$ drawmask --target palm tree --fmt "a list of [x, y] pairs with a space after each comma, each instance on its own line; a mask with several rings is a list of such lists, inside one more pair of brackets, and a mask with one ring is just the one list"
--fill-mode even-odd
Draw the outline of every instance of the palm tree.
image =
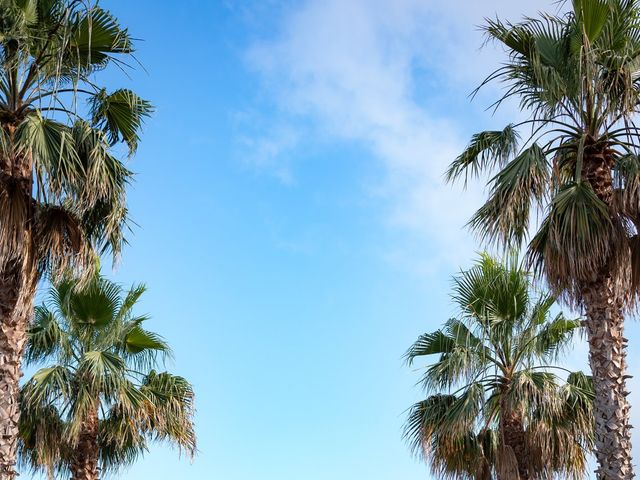
[[[556, 298], [548, 294], [536, 294], [531, 278], [514, 256], [504, 264], [484, 254], [474, 267], [455, 277], [452, 298], [459, 311], [458, 316], [447, 321], [442, 329], [420, 336], [405, 355], [410, 365], [417, 357], [438, 355], [438, 360], [426, 367], [421, 383], [430, 396], [411, 407], [404, 433], [413, 450], [426, 459], [437, 478], [488, 480], [583, 478], [587, 464], [587, 455], [593, 444], [593, 389], [591, 379], [580, 372], [569, 372], [552, 364], [564, 347], [568, 345], [580, 322], [551, 313]], [[553, 371], [569, 373], [566, 382], [561, 382]]]
[[96, 73], [114, 63], [122, 68], [127, 66], [116, 57], [134, 52], [129, 35], [111, 14], [86, 0], [0, 0], [0, 365], [0, 479], [13, 478], [17, 436], [19, 384], [26, 326], [31, 312], [36, 284], [43, 274], [58, 272], [68, 267], [82, 268], [98, 252], [110, 250], [117, 255], [120, 250], [126, 213], [125, 188], [131, 176], [112, 148], [123, 141], [131, 155], [137, 149], [139, 126], [152, 107], [128, 89], [109, 92], [96, 83]]
[[121, 287], [97, 275], [87, 286], [79, 285], [77, 280], [65, 279], [50, 290], [48, 305], [36, 307], [26, 349], [26, 359], [29, 364], [46, 364], [22, 388], [22, 402], [20, 455], [24, 464], [35, 471], [46, 470], [50, 476], [71, 474], [72, 480], [96, 480], [101, 472], [111, 472], [130, 464], [146, 450], [149, 442], [155, 440], [171, 442], [192, 456], [197, 448], [192, 419], [194, 410], [192, 387], [183, 377], [154, 371], [159, 355], [165, 356], [171, 352], [164, 339], [142, 327], [148, 316], [134, 316], [133, 308], [145, 290], [144, 286], [135, 286], [125, 293]]
[[[497, 81], [505, 84], [505, 94], [495, 103], [496, 108], [506, 99], [517, 98], [528, 119], [499, 131], [487, 131], [474, 135], [467, 149], [449, 166], [449, 180], [489, 172], [489, 198], [470, 220], [470, 226], [486, 241], [514, 247], [528, 240], [528, 261], [567, 305], [584, 311], [595, 392], [597, 478], [623, 480], [633, 478], [628, 395], [626, 388], [626, 340], [623, 333], [624, 314], [636, 306], [640, 282], [640, 160], [638, 153], [640, 131], [633, 121], [640, 105], [640, 12], [636, 0], [573, 0], [567, 13], [530, 18], [516, 24], [488, 19], [485, 29], [487, 36], [507, 49], [508, 60], [482, 83]], [[540, 221], [531, 221], [538, 214]]]

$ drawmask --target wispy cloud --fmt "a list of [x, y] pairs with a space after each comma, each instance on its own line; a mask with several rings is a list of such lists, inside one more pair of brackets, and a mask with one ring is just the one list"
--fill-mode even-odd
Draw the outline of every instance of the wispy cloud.
[[[357, 142], [367, 148], [385, 167], [386, 177], [382, 185], [372, 186], [372, 191], [384, 195], [388, 205], [385, 221], [398, 231], [420, 237], [420, 249], [428, 242], [430, 255], [421, 261], [433, 264], [445, 261], [449, 268], [465, 260], [474, 247], [468, 235], [461, 230], [479, 199], [480, 188], [464, 193], [458, 188], [445, 185], [441, 176], [446, 166], [464, 146], [467, 132], [457, 126], [460, 119], [446, 114], [447, 94], [465, 95], [495, 63], [495, 52], [479, 52], [482, 37], [475, 26], [482, 22], [482, 17], [496, 12], [521, 16], [521, 7], [505, 0], [481, 3], [410, 0], [309, 0], [284, 17], [278, 36], [255, 43], [247, 55], [249, 64], [260, 76], [280, 112], [279, 121], [264, 135], [252, 138], [249, 142], [265, 164], [277, 165], [305, 136], [293, 133], [300, 117], [312, 123], [312, 128], [324, 137]], [[405, 259], [408, 240], [388, 255], [394, 260], [415, 263], [415, 258]], [[422, 81], [435, 84], [436, 90], [424, 92]], [[424, 104], [440, 105], [432, 109]], [[283, 140], [282, 131], [289, 132]]]
[[[388, 209], [385, 218], [399, 241], [386, 254], [391, 261], [429, 272], [444, 266], [448, 272], [466, 263], [476, 244], [462, 228], [483, 194], [480, 187], [463, 193], [461, 188], [444, 185], [442, 174], [448, 164], [465, 145], [469, 129], [480, 130], [492, 124], [502, 125], [518, 115], [516, 109], [507, 109], [498, 120], [482, 113], [482, 106], [498, 92], [489, 90], [476, 106], [469, 106], [468, 112], [446, 107], [469, 92], [500, 62], [501, 52], [492, 48], [478, 49], [484, 40], [477, 27], [486, 15], [517, 20], [540, 10], [553, 11], [558, 5], [550, 0], [537, 0], [524, 3], [507, 0], [472, 1], [430, 0], [307, 0], [283, 17], [278, 35], [255, 43], [247, 54], [248, 63], [260, 77], [279, 111], [278, 120], [265, 135], [254, 138], [256, 150], [268, 165], [278, 166], [278, 158], [287, 157], [307, 135], [315, 133], [324, 138], [353, 141], [365, 146], [385, 166], [386, 176], [383, 184], [372, 186], [371, 190], [387, 199]], [[585, 348], [583, 344], [572, 356], [571, 363], [584, 368]], [[435, 90], [424, 92], [423, 84], [434, 86]], [[305, 124], [303, 131], [296, 128], [302, 118]]]

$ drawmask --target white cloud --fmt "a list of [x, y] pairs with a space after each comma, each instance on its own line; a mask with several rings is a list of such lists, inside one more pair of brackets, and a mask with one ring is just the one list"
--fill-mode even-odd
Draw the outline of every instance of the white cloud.
[[[265, 124], [264, 119], [250, 112], [243, 112], [235, 114], [235, 120], [242, 133], [235, 139], [241, 152], [244, 163], [268, 171], [286, 185], [292, 185], [296, 183], [288, 161], [288, 153], [297, 146], [302, 133], [291, 125], [286, 123]], [[268, 135], [263, 135], [263, 131], [269, 131]]]
[[[424, 239], [432, 242], [429, 258], [420, 257], [432, 267], [443, 260], [449, 269], [465, 261], [475, 247], [462, 227], [479, 201], [480, 187], [468, 192], [444, 184], [442, 175], [449, 162], [460, 152], [467, 140], [451, 117], [431, 111], [420, 104], [417, 93], [420, 87], [417, 71], [423, 69], [436, 82], [444, 87], [442, 95], [455, 91], [460, 97], [469, 92], [497, 62], [497, 55], [491, 50], [479, 52], [482, 37], [476, 26], [482, 23], [483, 15], [501, 14], [519, 16], [523, 7], [504, 0], [483, 3], [410, 0], [309, 0], [283, 18], [279, 36], [255, 44], [248, 53], [249, 63], [261, 76], [282, 114], [280, 121], [261, 136], [252, 138], [248, 145], [260, 159], [258, 163], [277, 166], [304, 136], [291, 134], [299, 118], [312, 121], [316, 131], [324, 137], [355, 141], [368, 148], [385, 165], [387, 176], [383, 185], [372, 186], [372, 190], [384, 194], [390, 206], [386, 221], [400, 232], [418, 235], [422, 246]], [[411, 257], [407, 260], [415, 265], [416, 251], [403, 242], [389, 258]], [[529, 2], [528, 11], [536, 8], [535, 2]], [[427, 95], [435, 98], [440, 94], [435, 90]]]
[[[372, 190], [389, 201], [387, 221], [402, 239], [388, 255], [389, 260], [430, 272], [442, 265], [448, 272], [466, 263], [475, 246], [468, 234], [460, 230], [479, 203], [480, 188], [464, 193], [460, 187], [449, 187], [443, 183], [442, 172], [467, 141], [468, 120], [458, 112], [449, 116], [446, 108], [429, 108], [434, 102], [425, 101], [420, 82], [429, 81], [443, 90], [429, 92], [428, 97], [448, 96], [435, 104], [446, 106], [448, 99], [465, 95], [500, 61], [500, 52], [490, 48], [479, 51], [483, 38], [477, 27], [487, 15], [518, 20], [523, 15], [556, 8], [551, 0], [522, 2], [503, 0], [473, 1], [443, 0], [306, 0], [283, 18], [279, 35], [254, 44], [247, 56], [250, 65], [261, 77], [280, 112], [278, 123], [266, 135], [251, 140], [263, 162], [273, 165], [307, 135], [316, 134], [324, 138], [353, 141], [365, 146], [385, 167], [386, 177], [383, 185], [371, 186]], [[469, 117], [479, 119], [473, 130], [504, 122], [477, 113], [481, 106], [469, 107]], [[503, 113], [507, 122], [518, 114], [514, 109]], [[583, 349], [575, 352], [574, 359], [585, 358]], [[295, 131], [300, 119], [304, 119], [304, 130]], [[495, 90], [487, 92], [485, 100], [495, 95]]]

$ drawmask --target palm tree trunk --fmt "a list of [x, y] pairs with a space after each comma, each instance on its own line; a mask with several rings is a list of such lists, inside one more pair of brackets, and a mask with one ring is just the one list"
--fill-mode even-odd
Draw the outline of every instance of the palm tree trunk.
[[0, 273], [0, 456], [0, 480], [9, 480], [15, 478], [16, 474], [15, 470], [18, 433], [18, 424], [20, 412], [18, 401], [19, 397], [19, 383], [22, 376], [21, 366], [24, 347], [26, 340], [26, 331], [28, 320], [31, 310], [31, 305], [34, 283], [25, 267], [28, 268], [28, 260], [17, 259], [7, 263]]
[[[20, 221], [0, 218], [3, 225], [2, 234], [8, 237], [0, 239], [0, 480], [10, 480], [15, 478], [17, 474], [15, 470], [18, 436], [20, 380], [22, 376], [22, 359], [26, 338], [26, 330], [32, 310], [32, 304], [37, 282], [37, 271], [35, 263], [32, 232], [32, 199], [31, 195], [33, 186], [32, 159], [30, 155], [0, 157], [0, 174], [4, 197], [4, 214], [10, 216], [12, 211], [22, 209], [24, 214]], [[4, 124], [2, 127], [12, 139], [17, 126]], [[17, 195], [8, 193], [13, 188], [17, 188]]]
[[[526, 436], [521, 416], [517, 413], [505, 406], [501, 410], [500, 425], [500, 429], [502, 437], [501, 442], [504, 447], [510, 448], [515, 456], [517, 464], [517, 473], [520, 480], [530, 480], [529, 469], [529, 450], [526, 443]], [[518, 480], [513, 478], [513, 474], [509, 475], [503, 475], [504, 480]]]
[[94, 408], [82, 423], [78, 442], [75, 448], [71, 465], [71, 480], [99, 480], [99, 475], [98, 462], [99, 456], [98, 433], [98, 426], [99, 422], [98, 417], [97, 408]]
[[615, 287], [614, 280], [603, 274], [598, 280], [584, 289], [583, 296], [586, 306], [586, 323], [589, 346], [589, 358], [595, 387], [596, 457], [598, 464], [596, 472], [598, 480], [629, 480], [633, 478], [632, 456], [630, 426], [630, 407], [627, 400], [626, 379], [626, 340], [623, 335], [623, 326], [622, 299], [616, 297], [616, 292], [621, 289]]
[[[33, 308], [33, 299], [38, 278], [33, 241], [33, 208], [31, 195], [33, 187], [32, 155], [5, 155], [0, 158], [0, 178], [3, 191], [3, 210], [4, 216], [16, 215], [14, 219], [4, 218], [0, 219], [3, 224], [2, 235], [8, 237], [0, 239], [0, 480], [13, 480], [17, 474], [15, 470], [18, 439], [20, 380], [22, 376], [22, 357], [27, 338], [26, 331]], [[5, 130], [12, 142], [16, 128], [16, 124], [4, 124], [0, 127]]]

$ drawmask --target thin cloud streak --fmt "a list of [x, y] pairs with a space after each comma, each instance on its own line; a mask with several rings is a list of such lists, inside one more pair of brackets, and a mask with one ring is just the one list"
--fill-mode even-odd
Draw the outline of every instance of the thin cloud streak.
[[[292, 130], [299, 118], [310, 120], [322, 138], [354, 141], [368, 149], [385, 166], [386, 176], [382, 184], [371, 186], [371, 193], [383, 196], [389, 208], [384, 220], [393, 231], [416, 236], [414, 240], [390, 247], [389, 258], [430, 271], [456, 266], [470, 256], [475, 248], [473, 240], [463, 227], [481, 197], [481, 188], [476, 185], [468, 192], [444, 184], [442, 175], [446, 167], [465, 145], [466, 139], [454, 122], [443, 114], [430, 111], [418, 102], [419, 79], [416, 72], [423, 69], [432, 77], [465, 95], [499, 60], [495, 50], [478, 51], [483, 38], [476, 26], [482, 23], [483, 16], [498, 11], [506, 15], [522, 15], [521, 7], [502, 0], [487, 3], [402, 0], [391, 2], [379, 0], [310, 0], [285, 18], [277, 38], [255, 43], [247, 54], [248, 63], [259, 75], [279, 110], [281, 118], [267, 133], [245, 142], [258, 164], [279, 167], [304, 139], [304, 135], [288, 136], [284, 142], [280, 132]], [[431, 243], [427, 257], [417, 251], [425, 241]], [[530, 2], [528, 9], [536, 8], [535, 2]]]

